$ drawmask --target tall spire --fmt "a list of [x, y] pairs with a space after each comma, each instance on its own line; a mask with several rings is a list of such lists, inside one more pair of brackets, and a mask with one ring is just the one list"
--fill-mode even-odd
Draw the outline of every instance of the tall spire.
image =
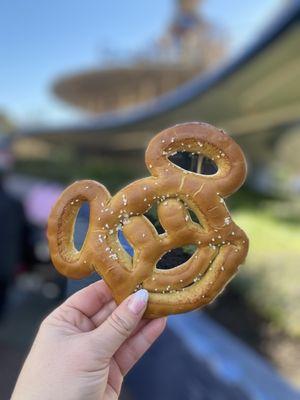
[[177, 0], [175, 14], [166, 34], [162, 38], [160, 42], [162, 47], [162, 57], [164, 62], [172, 62], [176, 64], [181, 64], [201, 70], [205, 69], [221, 57], [223, 50], [223, 45], [220, 40], [216, 36], [214, 27], [208, 22], [204, 18], [200, 10], [203, 0]]

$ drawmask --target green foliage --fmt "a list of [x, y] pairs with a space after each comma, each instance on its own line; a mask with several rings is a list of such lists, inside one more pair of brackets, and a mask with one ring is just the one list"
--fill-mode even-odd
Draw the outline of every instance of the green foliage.
[[110, 190], [114, 192], [134, 178], [137, 178], [137, 171], [127, 166], [126, 163], [118, 162], [112, 162], [83, 159], [76, 163], [72, 157], [64, 157], [63, 159], [58, 155], [52, 159], [46, 160], [18, 161], [15, 167], [16, 172], [33, 176], [43, 179], [47, 179], [57, 181], [66, 184], [81, 179], [93, 179], [98, 181], [105, 185]]
[[258, 193], [250, 189], [246, 184], [243, 188], [233, 195], [226, 199], [226, 203], [231, 210], [239, 209], [256, 209], [256, 211], [258, 207], [264, 207], [268, 202], [276, 200], [280, 200], [280, 197], [275, 195]]

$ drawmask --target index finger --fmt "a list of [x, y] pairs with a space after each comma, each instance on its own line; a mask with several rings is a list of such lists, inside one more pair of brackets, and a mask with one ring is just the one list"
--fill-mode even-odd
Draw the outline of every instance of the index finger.
[[108, 302], [112, 299], [112, 295], [110, 289], [103, 280], [93, 283], [74, 294], [66, 300], [65, 304], [79, 311], [85, 315], [90, 318], [95, 314]]

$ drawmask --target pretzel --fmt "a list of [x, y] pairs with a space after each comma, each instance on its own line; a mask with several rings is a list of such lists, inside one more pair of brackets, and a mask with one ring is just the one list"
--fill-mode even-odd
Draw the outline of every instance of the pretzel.
[[[204, 306], [213, 300], [223, 289], [245, 259], [248, 249], [248, 240], [246, 235], [232, 220], [224, 200], [241, 186], [246, 176], [246, 164], [244, 156], [240, 148], [225, 132], [205, 123], [186, 123], [169, 128], [156, 135], [150, 142], [146, 151], [145, 161], [151, 176], [135, 181], [122, 189], [112, 197], [105, 187], [99, 183], [91, 180], [76, 181], [64, 191], [51, 211], [48, 224], [48, 239], [53, 264], [60, 273], [71, 278], [83, 278], [95, 271], [101, 275], [112, 291], [114, 299], [118, 304], [137, 289], [144, 288], [149, 291], [149, 302], [145, 314], [148, 319], [187, 311]], [[183, 150], [208, 157], [215, 162], [218, 170], [214, 175], [206, 175], [185, 170], [170, 161], [169, 157]], [[186, 262], [171, 269], [163, 270], [156, 267], [159, 260], [170, 250], [191, 244], [196, 246], [196, 250]], [[89, 227], [82, 247], [79, 251], [74, 247], [73, 234], [77, 214], [83, 202], [88, 202], [90, 209]], [[144, 215], [156, 202], [159, 221], [166, 232], [159, 234], [149, 220]], [[119, 229], [123, 231], [124, 236], [134, 249], [134, 254], [131, 258], [119, 242], [118, 233]], [[200, 222], [193, 222], [189, 210], [193, 211]]]

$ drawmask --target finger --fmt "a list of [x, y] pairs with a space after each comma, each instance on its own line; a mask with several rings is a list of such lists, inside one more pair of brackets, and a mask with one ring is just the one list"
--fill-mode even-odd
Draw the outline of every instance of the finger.
[[166, 324], [166, 318], [158, 318], [160, 319], [151, 320], [141, 329], [121, 346], [114, 356], [117, 363], [123, 376], [125, 376], [128, 372], [149, 348], [154, 342], [161, 334], [165, 328]]
[[130, 338], [131, 337], [134, 336], [137, 332], [141, 330], [144, 326], [150, 322], [152, 320], [146, 319], [142, 319], [138, 324], [134, 330], [131, 334]]
[[142, 318], [148, 302], [148, 293], [145, 289], [141, 289], [122, 302], [105, 321], [100, 326], [90, 333], [93, 338], [96, 342], [97, 348], [101, 349], [102, 355], [105, 357], [112, 357], [122, 344], [132, 333]]
[[[102, 307], [91, 319], [94, 325], [94, 328], [99, 327], [108, 317], [117, 307], [117, 305], [114, 300], [111, 300]], [[150, 322], [150, 320], [144, 319], [142, 319], [132, 333], [131, 336], [135, 335], [140, 329], [148, 323]]]
[[95, 326], [95, 328], [100, 326], [112, 313], [117, 307], [117, 305], [114, 300], [111, 300], [105, 304], [96, 314], [91, 317], [91, 319]]
[[90, 285], [79, 291], [67, 299], [65, 303], [66, 305], [75, 309], [79, 311], [88, 317], [92, 317], [94, 315], [108, 302], [112, 299], [111, 291], [103, 280], [94, 283]]

